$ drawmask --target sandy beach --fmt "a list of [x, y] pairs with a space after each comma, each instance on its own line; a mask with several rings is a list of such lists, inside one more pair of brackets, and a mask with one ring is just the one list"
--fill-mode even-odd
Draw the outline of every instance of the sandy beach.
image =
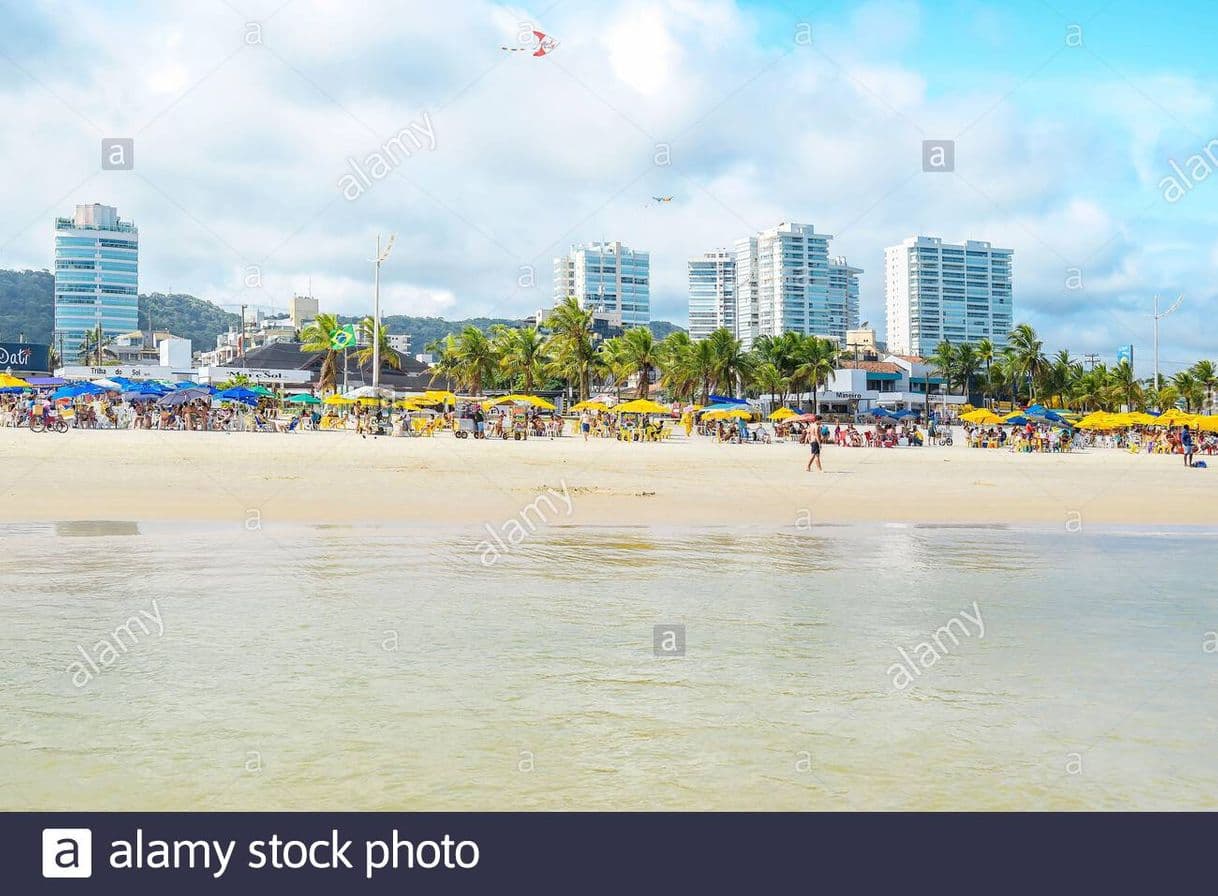
[[963, 447], [908, 449], [825, 449], [823, 474], [805, 472], [806, 449], [798, 445], [718, 445], [705, 438], [644, 445], [572, 438], [511, 443], [452, 439], [363, 439], [348, 433], [260, 434], [82, 430], [61, 435], [4, 429], [0, 431], [0, 519], [7, 522], [82, 520], [191, 521], [271, 526], [289, 524], [484, 524], [514, 517], [541, 495], [551, 495], [546, 523], [568, 525], [750, 525], [781, 526], [868, 522], [1071, 525], [1218, 525], [1218, 470], [1187, 470], [1178, 456], [1133, 456], [1122, 450], [1096, 449], [1069, 455], [1020, 454]]

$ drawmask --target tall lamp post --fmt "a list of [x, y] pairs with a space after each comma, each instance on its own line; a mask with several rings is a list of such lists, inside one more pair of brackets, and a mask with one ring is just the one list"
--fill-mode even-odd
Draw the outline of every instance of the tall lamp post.
[[372, 334], [373, 387], [375, 392], [379, 387], [380, 369], [380, 346], [379, 342], [380, 312], [379, 286], [381, 265], [388, 257], [394, 245], [395, 235], [390, 235], [383, 252], [381, 248], [381, 239], [378, 233], [377, 240], [377, 252], [374, 261], [374, 312]]
[[1154, 360], [1155, 386], [1156, 396], [1160, 388], [1159, 349], [1159, 321], [1177, 310], [1184, 298], [1181, 293], [1172, 305], [1164, 311], [1160, 312], [1158, 294], [1154, 298], [1154, 310], [1153, 314], [1154, 324]]

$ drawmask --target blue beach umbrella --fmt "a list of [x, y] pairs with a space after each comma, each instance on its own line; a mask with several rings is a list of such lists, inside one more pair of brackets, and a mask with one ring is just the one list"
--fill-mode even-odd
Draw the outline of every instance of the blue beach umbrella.
[[215, 393], [215, 398], [222, 400], [226, 400], [239, 401], [247, 403], [257, 403], [261, 396], [257, 393], [247, 388], [238, 386]]

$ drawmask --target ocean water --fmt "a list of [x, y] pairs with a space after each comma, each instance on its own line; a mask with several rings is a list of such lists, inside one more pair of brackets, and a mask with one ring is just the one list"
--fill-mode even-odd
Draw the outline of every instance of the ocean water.
[[[98, 522], [4, 527], [0, 537], [0, 809], [581, 809], [1214, 809], [1218, 805], [1218, 606], [1213, 533], [1112, 531], [1069, 534], [1028, 530], [874, 526], [777, 531], [548, 528], [484, 563], [486, 531], [316, 528], [254, 532]], [[684, 655], [657, 654], [655, 626], [684, 626]]]

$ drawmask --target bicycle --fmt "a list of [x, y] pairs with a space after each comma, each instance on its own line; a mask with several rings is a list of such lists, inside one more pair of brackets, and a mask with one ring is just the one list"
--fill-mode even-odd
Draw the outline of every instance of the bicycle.
[[29, 426], [31, 432], [49, 432], [66, 433], [69, 428], [67, 422], [58, 417], [45, 418], [41, 415], [33, 415], [30, 419]]

